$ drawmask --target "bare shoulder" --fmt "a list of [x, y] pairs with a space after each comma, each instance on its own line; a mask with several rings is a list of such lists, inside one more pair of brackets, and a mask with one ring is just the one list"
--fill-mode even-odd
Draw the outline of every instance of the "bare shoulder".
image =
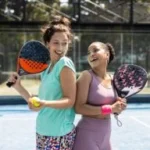
[[88, 70], [84, 70], [83, 73], [82, 71], [77, 81], [78, 82], [90, 82], [91, 80], [91, 75], [89, 71]]

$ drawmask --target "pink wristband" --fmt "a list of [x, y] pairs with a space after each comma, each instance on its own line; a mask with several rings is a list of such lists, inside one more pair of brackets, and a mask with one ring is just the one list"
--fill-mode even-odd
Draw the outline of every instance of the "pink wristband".
[[103, 105], [101, 108], [101, 113], [105, 115], [107, 114], [111, 114], [112, 113], [112, 109], [111, 105]]

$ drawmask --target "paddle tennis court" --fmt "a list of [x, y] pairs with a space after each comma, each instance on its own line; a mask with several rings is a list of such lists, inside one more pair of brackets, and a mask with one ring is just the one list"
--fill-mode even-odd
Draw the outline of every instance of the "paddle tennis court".
[[[0, 106], [0, 150], [34, 150], [35, 148], [35, 121], [37, 113], [33, 112], [28, 109], [27, 105], [18, 105], [14, 106]], [[113, 150], [150, 150], [150, 141], [149, 143], [150, 135], [150, 104], [129, 104], [127, 110], [118, 117], [122, 121], [123, 125], [122, 127], [118, 127], [116, 123], [116, 121], [112, 115], [112, 140]], [[76, 115], [75, 124], [79, 121], [80, 117], [79, 115]]]

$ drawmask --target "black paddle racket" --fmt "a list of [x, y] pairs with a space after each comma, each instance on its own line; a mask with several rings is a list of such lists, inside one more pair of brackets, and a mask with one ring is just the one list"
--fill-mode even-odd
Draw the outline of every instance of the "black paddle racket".
[[[123, 98], [127, 98], [133, 95], [134, 95], [139, 92], [143, 89], [147, 81], [147, 73], [145, 69], [139, 66], [130, 64], [124, 64], [126, 65], [121, 65], [116, 71], [113, 78], [113, 83], [114, 87], [116, 90], [119, 97]], [[115, 118], [116, 118], [118, 122], [117, 122], [120, 127], [122, 124], [118, 119], [118, 115], [119, 114], [115, 113]]]
[[[50, 59], [49, 55], [50, 57], [49, 51], [41, 42], [34, 40], [33, 41], [29, 41], [24, 44], [19, 53], [17, 63], [17, 72], [20, 76], [24, 75], [33, 74], [39, 73], [45, 70], [48, 66]], [[13, 82], [8, 82], [6, 85], [9, 87], [11, 87], [13, 84]]]

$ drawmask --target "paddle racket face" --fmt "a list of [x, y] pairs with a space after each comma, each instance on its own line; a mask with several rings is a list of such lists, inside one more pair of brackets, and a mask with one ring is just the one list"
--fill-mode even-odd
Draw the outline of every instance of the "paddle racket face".
[[[48, 66], [50, 59], [49, 55], [50, 57], [49, 51], [41, 42], [33, 40], [34, 41], [30, 41], [24, 44], [19, 53], [18, 58], [17, 67], [17, 71], [20, 76], [30, 74], [34, 74], [39, 73], [45, 70]], [[8, 81], [7, 86], [11, 87], [14, 84]]]
[[113, 82], [113, 84], [116, 90], [119, 97], [124, 98], [124, 97], [126, 98], [131, 96], [141, 91], [145, 85], [147, 81], [147, 73], [144, 68], [141, 67], [136, 65], [129, 64], [125, 64], [125, 65], [120, 66], [117, 70], [114, 75]]
[[[125, 64], [125, 65], [120, 66], [116, 71], [113, 78], [113, 84], [117, 92], [118, 96], [122, 98], [126, 98], [131, 96], [134, 95], [142, 90], [145, 85], [147, 81], [147, 73], [144, 68], [141, 67], [136, 65], [129, 64]], [[118, 119], [118, 114], [116, 113], [114, 113], [115, 117], [117, 121], [117, 124], [119, 127], [122, 126], [122, 122]]]

